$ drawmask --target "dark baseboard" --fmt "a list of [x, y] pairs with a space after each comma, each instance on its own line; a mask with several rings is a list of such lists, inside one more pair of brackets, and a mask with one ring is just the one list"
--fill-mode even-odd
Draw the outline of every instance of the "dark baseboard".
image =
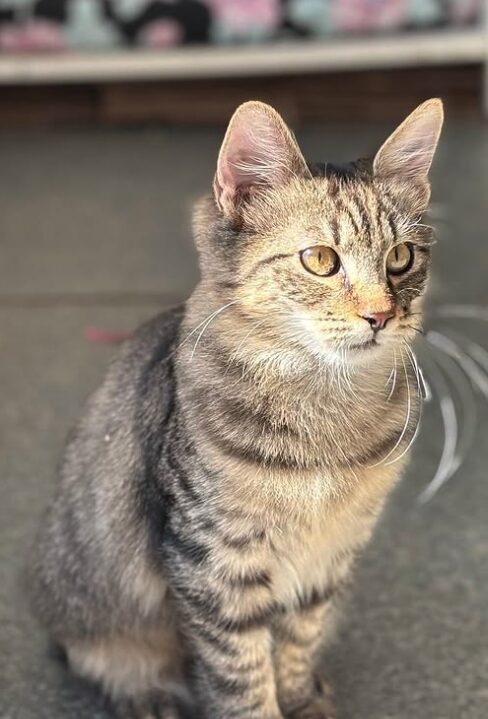
[[431, 96], [442, 96], [451, 115], [481, 116], [482, 67], [478, 65], [424, 67], [383, 71], [348, 72], [292, 76], [204, 80], [52, 86], [29, 86], [1, 87], [0, 92], [0, 128], [96, 124], [107, 125], [139, 125], [155, 123], [182, 124], [224, 124], [237, 104], [248, 99], [261, 99], [274, 105], [296, 125], [307, 121], [394, 120], [410, 111], [415, 104]]

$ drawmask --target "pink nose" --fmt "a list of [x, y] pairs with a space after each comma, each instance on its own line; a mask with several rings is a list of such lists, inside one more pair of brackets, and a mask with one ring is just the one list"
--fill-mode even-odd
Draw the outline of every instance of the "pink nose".
[[378, 331], [384, 328], [389, 320], [394, 316], [394, 312], [390, 310], [385, 312], [365, 312], [362, 316], [370, 325], [373, 330]]

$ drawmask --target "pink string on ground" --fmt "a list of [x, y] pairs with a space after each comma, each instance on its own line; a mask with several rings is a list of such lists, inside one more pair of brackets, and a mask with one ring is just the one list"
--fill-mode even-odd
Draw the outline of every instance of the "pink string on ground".
[[90, 325], [85, 328], [85, 337], [88, 342], [96, 344], [100, 344], [115, 345], [120, 344], [132, 336], [132, 332], [128, 332], [107, 330], [102, 328]]

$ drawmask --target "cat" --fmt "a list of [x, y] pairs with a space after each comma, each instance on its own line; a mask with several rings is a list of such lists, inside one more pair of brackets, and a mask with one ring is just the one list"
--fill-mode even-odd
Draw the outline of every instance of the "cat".
[[410, 346], [420, 328], [422, 300], [430, 273], [431, 228], [422, 221], [430, 199], [429, 172], [444, 117], [441, 100], [425, 101], [394, 131], [371, 160], [361, 160], [344, 168], [307, 164], [291, 132], [274, 108], [256, 101], [243, 103], [232, 116], [218, 159], [213, 195], [199, 201], [193, 218], [202, 279], [186, 303], [147, 322], [124, 344], [67, 442], [60, 472], [60, 483], [33, 549], [31, 588], [34, 610], [54, 640], [63, 647], [73, 671], [98, 683], [111, 698], [116, 715], [129, 719], [176, 719], [185, 701], [193, 702], [194, 716], [216, 719], [332, 719], [335, 715], [328, 686], [320, 671], [319, 655], [332, 632], [355, 558], [370, 537], [387, 496], [402, 472], [418, 422], [417, 372]]

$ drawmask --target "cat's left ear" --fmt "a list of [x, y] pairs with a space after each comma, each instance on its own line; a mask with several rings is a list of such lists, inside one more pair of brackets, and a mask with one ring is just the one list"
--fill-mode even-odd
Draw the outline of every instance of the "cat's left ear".
[[297, 144], [292, 134], [279, 114], [269, 105], [254, 100], [243, 104], [237, 109], [230, 121], [219, 155], [214, 184], [215, 198], [220, 209], [228, 216], [235, 216], [242, 204], [263, 188], [281, 186], [297, 176], [310, 177], [310, 172]]
[[440, 135], [444, 117], [442, 100], [434, 98], [424, 102], [413, 111], [392, 134], [381, 147], [374, 158], [373, 169], [374, 176], [384, 179], [402, 180], [411, 181], [417, 184], [428, 183], [427, 178]]

